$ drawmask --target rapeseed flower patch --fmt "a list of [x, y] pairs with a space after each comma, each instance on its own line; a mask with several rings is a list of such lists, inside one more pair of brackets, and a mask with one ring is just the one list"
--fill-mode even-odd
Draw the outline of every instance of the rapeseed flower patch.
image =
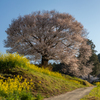
[[98, 82], [94, 83], [98, 86], [100, 86], [100, 82]]
[[40, 68], [34, 65], [29, 64], [28, 67], [33, 70], [37, 72], [40, 72], [48, 75], [53, 76], [60, 78], [65, 79], [61, 74], [57, 72], [53, 72], [47, 69], [48, 68], [42, 68], [44, 67]]
[[[42, 68], [44, 67], [40, 68], [39, 67], [34, 65], [35, 64], [30, 64], [30, 61], [25, 57], [23, 56], [25, 55], [20, 55], [17, 53], [12, 54], [8, 53], [3, 55], [1, 53], [0, 56], [0, 68], [3, 69], [4, 67], [4, 69], [9, 68], [12, 66], [13, 67], [17, 67], [15, 66], [24, 68], [28, 69], [32, 69], [34, 71], [46, 74], [47, 75], [57, 77], [63, 79], [67, 80], [66, 79], [64, 76], [61, 76], [63, 75], [57, 72], [53, 72], [51, 71], [47, 68]], [[4, 65], [8, 67], [5, 68]], [[78, 82], [74, 81], [77, 83], [80, 83]]]
[[70, 81], [75, 83], [80, 84], [80, 82], [75, 80], [70, 80]]
[[38, 67], [34, 65], [31, 65], [29, 60], [25, 57], [23, 56], [25, 55], [19, 55], [18, 53], [10, 54], [12, 53], [9, 53], [5, 54], [0, 54], [0, 69], [5, 69], [3, 70], [14, 67], [18, 66], [16, 67], [28, 68], [33, 69], [35, 71], [43, 73], [49, 75], [61, 78], [65, 78], [59, 73], [57, 72], [53, 72], [49, 70], [47, 69], [49, 68], [44, 69], [43, 67], [41, 68]]
[[22, 76], [19, 76], [18, 74], [18, 76], [12, 79], [9, 77], [8, 78], [8, 79], [4, 81], [3, 79], [0, 79], [0, 94], [2, 92], [6, 94], [6, 96], [10, 96], [9, 95], [11, 96], [11, 93], [13, 95], [17, 90], [17, 94], [21, 95], [22, 92], [23, 94], [23, 90], [25, 92], [30, 92], [30, 88], [34, 88], [34, 84], [32, 82], [32, 78], [29, 83], [28, 81], [27, 83], [27, 79], [26, 79], [22, 82], [21, 83], [22, 79]]
[[10, 54], [12, 53], [2, 54], [0, 52], [0, 70], [1, 70], [5, 69], [3, 70], [10, 68], [17, 67], [15, 66], [27, 68], [28, 64], [30, 64], [30, 62], [27, 58], [22, 55], [17, 54], [19, 53]]

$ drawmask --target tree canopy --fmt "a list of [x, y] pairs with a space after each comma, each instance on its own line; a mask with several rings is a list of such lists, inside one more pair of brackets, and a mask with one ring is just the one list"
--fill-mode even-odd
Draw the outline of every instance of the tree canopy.
[[22, 54], [27, 55], [31, 57], [31, 59], [36, 60], [36, 61], [41, 60], [41, 64], [43, 65], [47, 65], [49, 60], [60, 60], [58, 61], [63, 62], [66, 64], [70, 64], [71, 67], [72, 65], [72, 70], [77, 69], [78, 66], [76, 62], [77, 62], [77, 57], [75, 57], [79, 55], [79, 51], [81, 47], [81, 51], [85, 49], [84, 58], [87, 59], [91, 56], [91, 49], [89, 45], [87, 45], [87, 33], [82, 24], [76, 20], [75, 19], [74, 17], [69, 14], [65, 13], [60, 13], [56, 11], [41, 11], [43, 12], [38, 11], [36, 12], [31, 13], [33, 14], [26, 15], [22, 17], [23, 16], [19, 16], [17, 19], [14, 19], [7, 29], [6, 32], [8, 36], [7, 35], [7, 40], [4, 40], [5, 44], [5, 47], [10, 47], [7, 51], [11, 53], [16, 52], [17, 52], [20, 54]]

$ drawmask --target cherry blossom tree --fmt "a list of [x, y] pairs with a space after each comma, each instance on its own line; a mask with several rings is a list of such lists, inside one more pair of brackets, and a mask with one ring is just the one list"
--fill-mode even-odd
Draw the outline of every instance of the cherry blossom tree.
[[[11, 53], [18, 52], [19, 54], [23, 54], [28, 56], [32, 58], [31, 59], [36, 61], [41, 60], [41, 64], [45, 66], [47, 65], [49, 60], [57, 60], [60, 62], [64, 62], [65, 64], [69, 64], [75, 69], [78, 67], [76, 63], [77, 61], [77, 60], [76, 56], [79, 55], [79, 50], [81, 46], [82, 48], [83, 43], [86, 39], [87, 33], [84, 28], [82, 24], [76, 20], [75, 19], [74, 17], [67, 13], [60, 13], [56, 11], [41, 11], [43, 12], [38, 11], [36, 12], [31, 13], [33, 14], [26, 15], [22, 17], [23, 16], [20, 16], [16, 19], [14, 19], [7, 29], [6, 31], [7, 35], [7, 39], [5, 41], [4, 39], [5, 47], [6, 47], [10, 48], [7, 51]], [[87, 52], [89, 53], [86, 53], [86, 58], [91, 55], [91, 52]], [[86, 46], [88, 45], [84, 44], [85, 45], [84, 48], [88, 48]]]

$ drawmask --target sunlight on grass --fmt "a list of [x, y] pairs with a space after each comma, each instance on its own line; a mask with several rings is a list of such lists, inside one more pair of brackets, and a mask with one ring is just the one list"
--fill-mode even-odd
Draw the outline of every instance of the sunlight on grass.
[[87, 95], [80, 100], [100, 100], [100, 82], [96, 82], [96, 84], [95, 82], [96, 86], [89, 94], [90, 95]]

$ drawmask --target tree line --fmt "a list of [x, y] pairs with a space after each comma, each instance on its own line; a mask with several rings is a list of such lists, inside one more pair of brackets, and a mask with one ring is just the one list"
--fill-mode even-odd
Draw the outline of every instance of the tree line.
[[[95, 46], [92, 41], [87, 38], [88, 33], [87, 32], [83, 25], [74, 18], [74, 17], [67, 13], [60, 13], [54, 10], [50, 11], [40, 11], [34, 12], [31, 14], [23, 16], [19, 16], [17, 19], [13, 19], [11, 23], [5, 32], [7, 33], [7, 39], [3, 41], [5, 42], [4, 46], [9, 48], [7, 51], [10, 53], [18, 52], [19, 54], [23, 54], [29, 58], [30, 60], [37, 61], [41, 61], [41, 66], [44, 66], [45, 69], [48, 65], [48, 61], [51, 60], [58, 61], [61, 63], [55, 66], [58, 66], [58, 68], [53, 68], [60, 71], [66, 74], [68, 74], [76, 76], [80, 76], [87, 75], [90, 73], [94, 75], [95, 75], [99, 74], [100, 62], [99, 64], [100, 58], [100, 54], [98, 55], [96, 55], [95, 50], [94, 51]], [[98, 59], [99, 57], [99, 61]]]

